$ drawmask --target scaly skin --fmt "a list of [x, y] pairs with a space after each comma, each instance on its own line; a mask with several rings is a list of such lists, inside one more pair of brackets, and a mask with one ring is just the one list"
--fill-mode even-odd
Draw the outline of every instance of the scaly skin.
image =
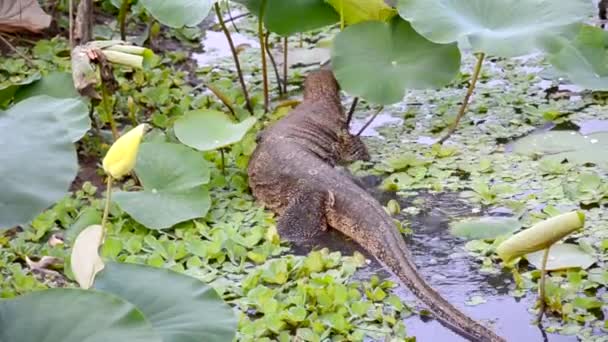
[[304, 242], [331, 227], [351, 238], [395, 273], [403, 283], [435, 313], [442, 322], [458, 333], [474, 341], [505, 341], [489, 329], [465, 315], [433, 290], [418, 273], [403, 239], [397, 230], [392, 219], [375, 199], [335, 166], [343, 162], [370, 158], [360, 139], [349, 134], [344, 112], [339, 101], [339, 89], [331, 71], [316, 71], [309, 75], [305, 84], [304, 101], [289, 114], [269, 128], [260, 136], [259, 143], [250, 161], [248, 172], [250, 186], [255, 197], [280, 216], [277, 225], [280, 236], [287, 240]]

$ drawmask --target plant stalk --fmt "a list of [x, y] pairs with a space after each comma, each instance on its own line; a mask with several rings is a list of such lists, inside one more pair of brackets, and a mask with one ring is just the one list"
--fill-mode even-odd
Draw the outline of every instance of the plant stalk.
[[229, 1], [226, 1], [226, 5], [229, 18], [229, 20], [231, 23], [236, 33], [240, 33], [239, 29], [238, 28], [232, 15], [230, 3]]
[[69, 9], [68, 13], [69, 17], [69, 40], [70, 48], [73, 49], [74, 47], [74, 42], [73, 33], [74, 27], [73, 8], [73, 0], [69, 0], [68, 3]]
[[274, 71], [276, 79], [278, 90], [279, 96], [282, 97], [283, 95], [283, 90], [281, 77], [275, 60], [273, 55], [271, 51], [271, 48], [269, 42], [270, 31], [266, 31], [265, 42], [265, 48]]
[[288, 37], [284, 37], [283, 46], [283, 94], [287, 95], [287, 91], [288, 73]]
[[226, 26], [222, 16], [220, 8], [217, 2], [214, 5], [215, 12], [221, 27], [226, 37], [230, 47], [232, 55], [234, 60], [237, 73], [245, 99], [247, 109], [251, 115], [255, 115], [253, 109], [246, 86], [241, 68], [239, 58], [229, 31]]
[[484, 53], [479, 53], [478, 58], [471, 81], [464, 99], [457, 116], [454, 122], [445, 136], [441, 138], [438, 142], [440, 144], [444, 143], [456, 130], [461, 120], [464, 116], [466, 112], [469, 102], [470, 98], [474, 91], [477, 81], [479, 77], [485, 55]]
[[122, 0], [121, 6], [119, 10], [118, 19], [118, 20], [120, 24], [120, 33], [121, 39], [122, 41], [126, 41], [126, 18], [130, 3], [130, 0]]
[[235, 111], [228, 96], [227, 96], [216, 87], [211, 84], [206, 84], [207, 88], [223, 103], [225, 107], [227, 107], [230, 112], [235, 119], [237, 118], [236, 115]]
[[221, 162], [221, 171], [223, 176], [226, 176], [225, 163], [225, 156], [224, 149], [222, 148], [220, 148]]
[[268, 114], [269, 108], [269, 99], [268, 78], [267, 67], [265, 43], [264, 25], [263, 22], [265, 15], [267, 0], [262, 0], [260, 10], [258, 24], [258, 35], [260, 46], [261, 51], [262, 69], [263, 87], [264, 103], [264, 112]]
[[347, 125], [350, 125], [351, 122], [359, 100], [359, 97], [356, 97], [354, 98], [348, 113], [347, 120]]
[[25, 60], [25, 61], [30, 67], [34, 68], [36, 67], [34, 63], [29, 57], [22, 53], [14, 46], [1, 34], [0, 35], [0, 41], [1, 41], [6, 45], [16, 54], [20, 57]]
[[356, 135], [356, 136], [360, 136], [369, 126], [377, 117], [382, 111], [384, 108], [384, 106], [381, 106], [370, 119], [369, 121], [365, 123], [365, 124]]
[[110, 96], [108, 92], [107, 86], [102, 77], [102, 83], [101, 87], [102, 93], [102, 103], [105, 111], [108, 117], [108, 121], [110, 125], [111, 130], [114, 141], [117, 140], [119, 136], [116, 123], [113, 116], [113, 112], [112, 108], [110, 101]]
[[106, 228], [106, 224], [109, 216], [109, 212], [111, 200], [112, 187], [113, 179], [111, 175], [108, 175], [108, 177], [106, 187], [106, 199], [101, 223], [102, 229], [102, 236], [101, 241], [103, 245], [103, 243], [105, 239], [107, 229]]
[[540, 324], [546, 308], [546, 291], [545, 287], [546, 281], [546, 276], [547, 272], [546, 269], [550, 248], [550, 246], [544, 250], [541, 267], [541, 274], [539, 282], [539, 293], [540, 307], [539, 311], [536, 324]]

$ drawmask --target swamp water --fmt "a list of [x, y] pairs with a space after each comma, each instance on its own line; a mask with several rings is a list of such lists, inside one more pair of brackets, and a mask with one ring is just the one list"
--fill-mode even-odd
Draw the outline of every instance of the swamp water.
[[[489, 326], [508, 341], [577, 341], [577, 337], [546, 333], [532, 322], [536, 316], [527, 310], [533, 307], [536, 297], [530, 295], [517, 299], [509, 295], [509, 290], [514, 287], [512, 274], [504, 271], [498, 274], [485, 274], [480, 272], [475, 260], [463, 249], [464, 241], [451, 235], [448, 230], [450, 220], [477, 215], [472, 213], [472, 208], [455, 193], [429, 194], [424, 192], [413, 198], [402, 198], [393, 193], [378, 191], [379, 179], [373, 176], [362, 179], [368, 191], [384, 206], [391, 199], [397, 200], [402, 208], [411, 206], [414, 198], [423, 198], [425, 203], [420, 213], [408, 219], [414, 232], [406, 238], [406, 243], [409, 247], [419, 271], [429, 284], [450, 302], [474, 319], [490, 322]], [[295, 246], [293, 252], [304, 255], [314, 248], [326, 247], [333, 251], [341, 251], [345, 256], [357, 251], [364, 254], [370, 263], [355, 274], [352, 280], [365, 280], [375, 275], [383, 279], [389, 279], [399, 285], [399, 280], [380, 265], [374, 258], [354, 242], [345, 240], [340, 234], [334, 231], [305, 246]], [[442, 325], [436, 320], [416, 315], [413, 315], [405, 320], [408, 333], [421, 341], [468, 341]], [[392, 291], [408, 304], [413, 305], [419, 302], [406, 287], [400, 285]], [[474, 296], [482, 298], [486, 302], [476, 305], [466, 305]], [[404, 220], [404, 216], [396, 216], [399, 220]]]
[[[509, 211], [497, 209], [474, 213], [474, 208], [456, 192], [433, 194], [422, 192], [413, 197], [401, 197], [394, 193], [385, 193], [376, 189], [382, 179], [370, 176], [363, 179], [369, 192], [384, 205], [391, 199], [398, 201], [403, 209], [412, 205], [412, 199], [423, 199], [424, 203], [418, 215], [396, 218], [409, 222], [413, 233], [406, 237], [406, 242], [423, 277], [451, 303], [476, 320], [483, 321], [501, 336], [510, 341], [579, 341], [576, 336], [547, 333], [533, 323], [536, 315], [531, 311], [537, 299], [536, 291], [528, 291], [524, 297], [515, 297], [510, 293], [515, 287], [512, 274], [504, 270], [497, 273], [483, 273], [478, 262], [464, 250], [465, 241], [450, 235], [448, 224], [463, 217], [512, 215]], [[494, 137], [504, 136], [504, 140], [515, 142], [517, 138], [559, 129], [552, 124], [542, 125], [538, 121], [522, 124], [525, 120], [519, 119], [518, 123], [512, 124], [507, 117], [524, 117], [519, 109], [512, 113], [513, 108], [504, 105], [516, 102], [510, 98], [521, 96], [540, 109], [546, 91], [553, 86], [560, 92], [570, 92], [568, 99], [560, 104], [562, 110], [568, 110], [583, 102], [582, 89], [556, 81], [544, 66], [537, 54], [513, 59], [509, 62], [486, 62], [485, 68], [491, 76], [479, 83], [472, 101], [471, 112], [468, 116], [475, 125], [463, 124], [452, 144], [467, 149], [467, 140], [474, 141], [474, 133], [483, 136], [487, 131]], [[448, 103], [452, 109], [461, 98], [462, 89], [451, 88], [435, 94], [421, 91], [409, 96], [408, 100], [419, 103], [417, 122], [409, 132], [402, 130], [401, 143], [412, 143], [427, 146], [437, 142], [428, 124], [443, 114], [438, 112], [442, 104]], [[304, 255], [314, 248], [324, 248], [350, 255], [357, 250], [369, 259], [370, 263], [355, 274], [352, 280], [367, 280], [374, 275], [400, 283], [372, 257], [356, 244], [345, 240], [338, 232], [330, 232], [326, 235], [304, 246], [294, 246], [290, 253]], [[413, 315], [405, 320], [408, 333], [419, 341], [466, 341], [435, 320]], [[206, 52], [192, 55], [200, 67], [226, 66], [231, 68], [230, 51], [222, 33], [208, 30], [203, 45]], [[364, 137], [393, 143], [395, 137], [385, 137], [382, 133], [383, 126], [401, 127], [408, 122], [399, 115], [409, 108], [404, 102], [383, 112], [361, 133]], [[248, 33], [233, 34], [236, 46], [247, 47], [241, 55], [245, 70], [253, 71], [259, 69], [258, 52], [259, 42]], [[313, 66], [327, 57], [324, 50], [315, 54], [314, 47], [309, 49], [300, 63], [293, 61], [298, 54], [290, 49], [290, 73], [300, 66]], [[608, 121], [601, 118], [576, 122], [577, 128], [567, 128], [584, 135], [608, 130]], [[406, 287], [400, 286], [392, 290], [405, 303], [412, 305], [419, 303]], [[356, 134], [369, 118], [355, 116], [351, 129]], [[475, 107], [485, 103], [492, 109], [489, 113], [475, 111]], [[508, 143], [502, 151], [509, 154], [511, 149]], [[470, 59], [462, 66], [471, 68]], [[533, 192], [525, 190], [521, 197]], [[405, 142], [404, 136], [413, 137]], [[368, 110], [358, 109], [360, 114]], [[277, 57], [282, 51], [275, 51]]]

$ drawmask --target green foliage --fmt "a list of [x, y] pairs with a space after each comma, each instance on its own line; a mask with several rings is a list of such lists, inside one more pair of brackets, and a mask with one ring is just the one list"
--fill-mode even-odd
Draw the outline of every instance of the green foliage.
[[395, 18], [390, 23], [376, 22], [366, 22], [351, 26], [336, 36], [332, 52], [332, 67], [341, 87], [352, 95], [360, 96], [371, 102], [385, 105], [398, 102], [404, 97], [405, 89], [437, 88], [445, 85], [455, 77], [460, 66], [460, 54], [456, 44], [437, 44], [429, 41], [415, 32], [409, 23], [399, 18]]
[[76, 174], [78, 167], [74, 142], [80, 139], [89, 128], [90, 122], [86, 106], [79, 99], [57, 99], [42, 95], [23, 100], [5, 112], [0, 112], [0, 126], [4, 132], [0, 138], [0, 143], [4, 151], [0, 157], [0, 170], [1, 178], [0, 185], [3, 190], [0, 195], [0, 228], [10, 228], [16, 225], [27, 223], [50, 205], [56, 202], [64, 196]]
[[[399, 340], [405, 339], [407, 335], [400, 320], [412, 314], [410, 310], [397, 296], [388, 296], [387, 292], [395, 285], [388, 281], [381, 282], [374, 276], [369, 284], [362, 285], [355, 282], [347, 283], [346, 279], [365, 263], [364, 257], [357, 253], [352, 257], [342, 257], [339, 252], [330, 253], [327, 249], [311, 252], [305, 257], [286, 257], [272, 261], [257, 268], [246, 277], [242, 283], [245, 297], [240, 301], [244, 311], [254, 311], [258, 313], [257, 317], [244, 317], [241, 322], [239, 340], [246, 341], [257, 341], [265, 337], [274, 338], [293, 335], [289, 332], [295, 330], [295, 335], [307, 341], [317, 341], [332, 337], [350, 341], [363, 341], [367, 338], [380, 339], [392, 337]], [[372, 321], [382, 322], [383, 329], [373, 329]]]
[[162, 338], [162, 342], [174, 342], [202, 340], [212, 342], [218, 342], [231, 341], [234, 336], [237, 323], [231, 308], [226, 305], [218, 295], [213, 288], [203, 285], [199, 280], [167, 270], [132, 264], [112, 263], [106, 263], [104, 270], [97, 275], [94, 286], [98, 290], [114, 294], [136, 305], [150, 322], [155, 330]]
[[603, 166], [608, 165], [608, 155], [604, 153], [597, 153], [598, 150], [606, 150], [608, 147], [608, 133], [604, 132], [592, 134], [585, 136], [575, 132], [563, 131], [550, 131], [545, 133], [533, 134], [518, 140], [514, 145], [514, 152], [531, 156], [540, 156], [544, 159], [550, 159], [558, 161], [568, 160], [569, 162], [578, 164], [593, 163]]
[[131, 192], [119, 192], [114, 195], [114, 201], [138, 222], [151, 229], [161, 229], [168, 228], [180, 222], [205, 216], [210, 207], [210, 200], [208, 190], [204, 185], [209, 182], [209, 166], [200, 153], [180, 144], [166, 143], [150, 143], [141, 144], [135, 171], [142, 183], [143, 191]]
[[549, 54], [548, 58], [555, 69], [576, 84], [592, 90], [608, 90], [608, 60], [606, 55], [608, 47], [608, 32], [596, 27], [585, 25], [573, 25], [571, 29], [562, 34], [553, 38], [547, 45], [546, 49]]
[[[279, 0], [267, 0], [264, 21], [265, 26], [271, 31], [280, 35], [287, 36], [295, 33], [308, 31], [320, 28], [337, 22], [339, 17], [332, 7], [323, 0], [293, 0], [289, 1]], [[255, 15], [259, 16], [261, 8], [262, 0], [236, 0], [234, 1], [243, 4]]]
[[231, 119], [225, 114], [221, 112], [212, 110], [194, 110], [186, 113], [183, 117], [176, 121], [174, 128], [176, 137], [184, 144], [196, 149], [203, 151], [213, 150], [231, 145], [240, 141], [253, 126], [257, 121], [255, 117], [250, 117], [239, 123], [233, 123]]
[[22, 85], [15, 94], [15, 101], [17, 102], [32, 97], [40, 95], [47, 95], [56, 98], [79, 98], [80, 96], [74, 87], [71, 74], [64, 72], [50, 72], [50, 73], [31, 83]]
[[116, 296], [106, 293], [74, 289], [53, 289], [42, 291], [36, 291], [11, 300], [0, 300], [0, 334], [0, 340], [4, 341], [25, 342], [35, 341], [54, 342], [80, 342], [84, 340], [95, 342], [99, 342], [112, 340], [124, 342], [130, 341], [137, 342], [161, 342], [162, 340], [155, 332], [141, 311], [132, 304]]
[[405, 19], [409, 21], [417, 32], [434, 42], [441, 43], [449, 43], [456, 42], [462, 39], [467, 39], [474, 51], [502, 57], [513, 57], [531, 53], [539, 49], [543, 39], [560, 31], [566, 29], [568, 25], [585, 20], [592, 12], [591, 2], [584, 0], [558, 1], [548, 0], [531, 1], [527, 0], [506, 0], [496, 1], [474, 0], [458, 0], [454, 1], [436, 0], [399, 0], [398, 5], [399, 14]]
[[146, 10], [150, 12], [151, 15], [161, 23], [170, 27], [176, 28], [180, 28], [184, 26], [196, 26], [206, 18], [210, 11], [213, 3], [213, 0], [174, 0], [170, 1], [160, 0], [139, 0]]
[[485, 217], [479, 219], [457, 222], [452, 225], [450, 230], [453, 235], [471, 240], [476, 239], [492, 240], [500, 236], [509, 234], [521, 229], [521, 223], [516, 218], [494, 217]]
[[397, 11], [391, 7], [383, 0], [324, 0], [334, 8], [336, 12], [343, 16], [344, 24], [347, 25], [351, 25], [366, 21], [388, 21], [397, 14]]
[[[556, 244], [550, 248], [549, 256], [546, 269], [549, 270], [561, 270], [571, 268], [578, 268], [587, 269], [596, 262], [596, 259], [591, 255], [583, 250], [577, 245], [566, 243]], [[544, 251], [540, 251], [532, 253], [526, 255], [526, 259], [539, 270], [541, 267]]]

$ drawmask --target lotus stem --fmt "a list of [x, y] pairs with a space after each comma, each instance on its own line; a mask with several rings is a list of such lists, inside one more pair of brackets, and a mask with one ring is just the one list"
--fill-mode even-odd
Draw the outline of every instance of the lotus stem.
[[229, 18], [229, 20], [231, 23], [236, 33], [241, 33], [236, 25], [235, 20], [232, 15], [230, 3], [230, 1], [226, 1], [226, 5]]
[[288, 70], [288, 37], [284, 37], [283, 44], [283, 94], [287, 95]]
[[267, 0], [262, 0], [260, 10], [258, 24], [258, 35], [260, 46], [261, 51], [262, 71], [263, 85], [264, 107], [264, 112], [268, 114], [269, 108], [269, 100], [268, 77], [267, 68], [265, 43], [264, 24], [265, 11], [267, 2]]
[[68, 14], [69, 16], [69, 40], [70, 48], [73, 49], [74, 47], [74, 43], [73, 32], [74, 28], [73, 9], [73, 0], [69, 0], [68, 4], [69, 8]]
[[221, 164], [221, 171], [223, 176], [226, 176], [225, 163], [225, 153], [223, 148], [220, 148]]
[[377, 117], [379, 114], [384, 108], [384, 106], [381, 106], [370, 119], [365, 124], [356, 135], [356, 136], [360, 136], [369, 126]]
[[271, 50], [269, 42], [270, 31], [266, 31], [265, 44], [265, 48], [274, 71], [276, 79], [279, 95], [281, 98], [283, 95], [283, 91], [282, 82], [278, 69], [276, 62], [272, 53]]
[[344, 17], [344, 7], [343, 0], [340, 0], [340, 30], [343, 31], [345, 26]]
[[539, 283], [539, 295], [540, 305], [539, 312], [537, 318], [537, 324], [540, 324], [546, 308], [546, 291], [545, 287], [547, 270], [546, 269], [549, 255], [550, 247], [549, 247], [544, 250], [541, 267], [541, 273]]
[[120, 27], [120, 32], [121, 40], [126, 41], [126, 18], [130, 3], [130, 0], [122, 0], [122, 2], [119, 10], [118, 19], [117, 17]]
[[222, 16], [220, 8], [217, 2], [214, 5], [215, 12], [221, 27], [226, 37], [230, 47], [232, 55], [234, 60], [237, 73], [245, 99], [247, 109], [251, 115], [254, 115], [253, 107], [252, 106], [244, 79], [239, 60], [238, 55], [231, 36], [229, 31], [226, 26]]
[[0, 41], [1, 41], [6, 45], [16, 54], [20, 57], [25, 60], [25, 61], [30, 67], [35, 68], [35, 65], [33, 61], [26, 55], [22, 53], [14, 46], [1, 34], [0, 35]]
[[108, 179], [107, 178], [106, 189], [106, 199], [101, 223], [102, 229], [102, 236], [101, 241], [103, 245], [103, 243], [105, 239], [106, 232], [107, 230], [106, 225], [109, 215], [109, 209], [110, 207], [112, 190], [113, 178], [111, 175], [107, 175]]
[[102, 91], [102, 104], [107, 115], [111, 130], [114, 141], [116, 141], [119, 136], [116, 123], [113, 116], [113, 111], [112, 106], [110, 102], [111, 95], [109, 94], [107, 86], [101, 77], [102, 81], [101, 89]]
[[438, 142], [439, 144], [443, 144], [456, 130], [461, 120], [464, 116], [466, 112], [469, 102], [470, 98], [474, 91], [477, 81], [479, 77], [485, 55], [484, 53], [479, 53], [477, 62], [474, 71], [473, 75], [466, 94], [457, 116], [454, 122], [445, 136], [441, 138]]
[[222, 92], [216, 87], [210, 84], [206, 84], [207, 88], [218, 98], [231, 113], [234, 119], [235, 118], [236, 120], [236, 114], [229, 98]]
[[347, 125], [350, 125], [351, 122], [359, 100], [359, 97], [356, 97], [354, 98], [348, 113], [347, 120]]

